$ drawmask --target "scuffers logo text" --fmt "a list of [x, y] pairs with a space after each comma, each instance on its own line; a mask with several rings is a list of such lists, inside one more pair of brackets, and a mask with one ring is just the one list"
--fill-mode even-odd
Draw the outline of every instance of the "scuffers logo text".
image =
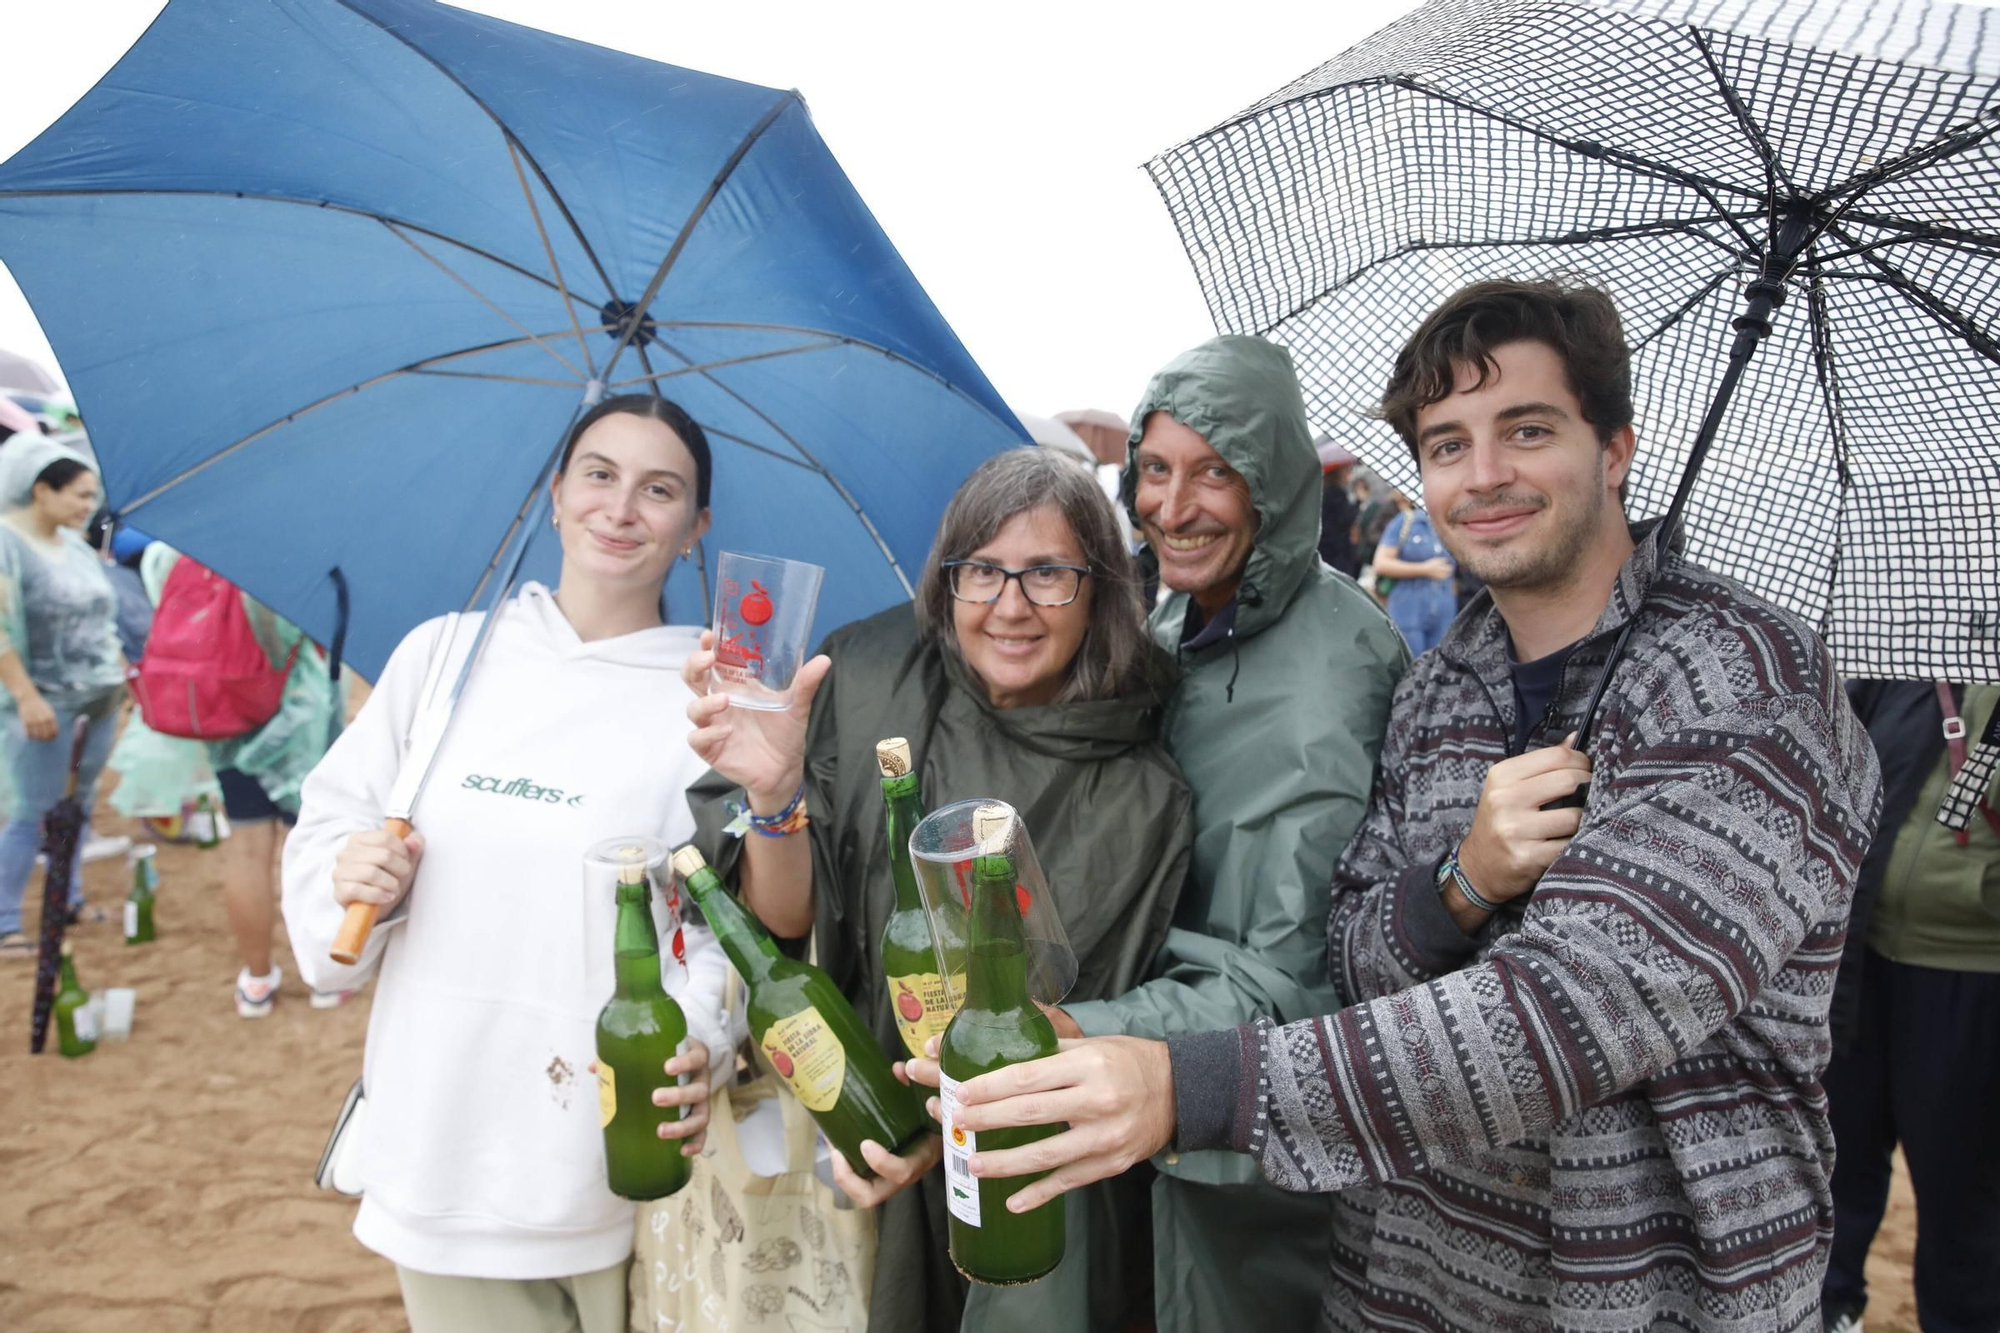
[[585, 795], [568, 793], [563, 788], [542, 786], [525, 777], [509, 779], [468, 773], [461, 784], [464, 789], [550, 804], [565, 804], [572, 807], [579, 807], [585, 800]]

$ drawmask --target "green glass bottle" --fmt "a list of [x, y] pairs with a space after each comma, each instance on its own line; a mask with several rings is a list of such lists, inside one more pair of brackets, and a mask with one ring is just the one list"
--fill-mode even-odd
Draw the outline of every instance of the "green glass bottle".
[[133, 870], [132, 886], [124, 907], [124, 935], [127, 946], [151, 942], [156, 939], [154, 912], [156, 899], [157, 877], [154, 860], [156, 848], [150, 845], [141, 845], [132, 852]]
[[879, 741], [877, 751], [886, 814], [885, 827], [896, 905], [886, 924], [880, 943], [882, 967], [899, 1033], [911, 1056], [924, 1056], [926, 1041], [943, 1033], [964, 990], [964, 941], [954, 935], [943, 943], [948, 972], [941, 975], [928, 916], [918, 886], [909, 851], [909, 835], [924, 816], [918, 775], [914, 771], [908, 741], [900, 737]]
[[[1066, 1212], [1062, 1196], [1021, 1215], [1007, 1211], [1007, 1200], [1046, 1172], [1003, 1179], [973, 1177], [968, 1166], [973, 1153], [1018, 1147], [1061, 1133], [1067, 1126], [1056, 1124], [969, 1132], [954, 1123], [958, 1084], [1009, 1065], [1056, 1054], [1058, 1047], [1054, 1027], [1029, 996], [1026, 975], [1027, 950], [1016, 896], [1017, 870], [1010, 854], [976, 855], [973, 860], [966, 999], [945, 1033], [941, 1049], [941, 1100], [945, 1123], [944, 1153], [950, 1256], [966, 1278], [993, 1286], [1032, 1282], [1056, 1268], [1065, 1254]], [[975, 836], [983, 846], [1003, 832], [1013, 816], [1004, 807], [987, 807], [974, 815]]]
[[198, 847], [204, 850], [216, 848], [220, 841], [216, 811], [208, 795], [204, 792], [198, 799], [196, 806], [188, 821], [188, 829]]
[[60, 1054], [71, 1059], [89, 1054], [96, 1047], [98, 1035], [94, 1015], [89, 1007], [90, 995], [80, 986], [75, 969], [71, 946], [67, 941], [62, 943], [58, 992], [52, 1005]]
[[746, 986], [746, 1015], [753, 1040], [855, 1173], [869, 1179], [874, 1173], [859, 1152], [859, 1142], [869, 1138], [893, 1153], [903, 1153], [926, 1129], [914, 1091], [893, 1076], [890, 1059], [830, 978], [816, 966], [783, 956], [765, 928], [730, 895], [695, 847], [677, 850], [672, 863]]
[[614, 1194], [633, 1200], [653, 1200], [673, 1194], [688, 1182], [691, 1166], [678, 1141], [660, 1138], [659, 1126], [680, 1120], [683, 1108], [654, 1106], [651, 1093], [668, 1082], [663, 1066], [677, 1054], [687, 1032], [683, 1009], [664, 991], [657, 937], [649, 905], [650, 888], [642, 849], [619, 865], [615, 938], [616, 989], [598, 1015], [596, 1034], [597, 1075], [608, 1184]]

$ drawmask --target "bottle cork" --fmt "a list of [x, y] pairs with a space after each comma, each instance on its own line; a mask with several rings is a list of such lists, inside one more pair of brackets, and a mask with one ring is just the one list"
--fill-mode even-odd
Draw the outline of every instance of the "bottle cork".
[[684, 880], [691, 878], [694, 873], [706, 868], [707, 863], [699, 849], [691, 844], [674, 851], [671, 860], [673, 868]]
[[881, 775], [886, 778], [895, 778], [904, 776], [911, 772], [912, 762], [910, 746], [906, 738], [894, 737], [878, 741], [876, 752]]
[[980, 807], [973, 816], [973, 831], [976, 844], [982, 854], [998, 854], [1006, 852], [1014, 814], [1010, 807], [999, 803], [992, 803]]
[[644, 884], [646, 877], [647, 853], [645, 847], [635, 844], [618, 848], [616, 854], [618, 865], [618, 882], [622, 885], [635, 885]]

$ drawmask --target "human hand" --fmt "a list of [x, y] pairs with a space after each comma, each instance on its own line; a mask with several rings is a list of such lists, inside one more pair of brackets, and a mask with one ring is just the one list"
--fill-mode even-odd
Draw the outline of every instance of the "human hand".
[[695, 728], [687, 738], [696, 755], [728, 780], [745, 788], [753, 813], [774, 814], [788, 803], [802, 782], [807, 725], [814, 696], [831, 667], [831, 659], [822, 654], [806, 662], [795, 676], [791, 706], [781, 711], [732, 709], [726, 692], [709, 693], [714, 656], [714, 632], [703, 631], [698, 651], [690, 654], [682, 670], [683, 680], [698, 695], [686, 711]]
[[1064, 1010], [1057, 1006], [1045, 1004], [1037, 1000], [1037, 1006], [1052, 1025], [1058, 1038], [1079, 1039], [1085, 1035], [1074, 1019]]
[[1433, 580], [1441, 581], [1453, 578], [1457, 569], [1449, 558], [1438, 556], [1424, 562], [1425, 576]]
[[1544, 810], [1543, 805], [1567, 796], [1591, 780], [1590, 758], [1574, 748], [1574, 733], [1559, 745], [1530, 751], [1496, 763], [1488, 770], [1472, 826], [1459, 848], [1460, 868], [1481, 896], [1495, 902], [1504, 902], [1532, 889], [1541, 875], [1562, 853], [1580, 826], [1582, 811], [1576, 808]]
[[[920, 1085], [935, 1089], [940, 1086], [940, 1067], [938, 1061], [941, 1038], [935, 1035], [925, 1041], [925, 1057], [895, 1062], [894, 1069], [898, 1077], [907, 1084]], [[934, 1110], [931, 1115], [934, 1120], [938, 1118]]]
[[[683, 1051], [664, 1063], [663, 1070], [674, 1082], [655, 1088], [651, 1094], [653, 1105], [660, 1107], [678, 1106], [682, 1108], [681, 1119], [658, 1126], [659, 1137], [669, 1140], [683, 1140], [681, 1155], [690, 1157], [699, 1153], [705, 1143], [705, 1133], [710, 1117], [710, 1091], [708, 1077], [710, 1054], [706, 1045], [697, 1038], [685, 1038]], [[677, 1081], [682, 1074], [690, 1076], [685, 1085]]]
[[57, 717], [53, 709], [37, 691], [18, 703], [18, 711], [25, 734], [30, 741], [47, 742], [57, 739], [58, 731]]
[[425, 839], [415, 831], [401, 838], [384, 829], [368, 829], [351, 835], [337, 855], [332, 875], [334, 900], [344, 908], [357, 903], [372, 904], [385, 914], [407, 893], [422, 856]]
[[[969, 1165], [973, 1175], [983, 1178], [1008, 1178], [1046, 1171], [1050, 1174], [1020, 1189], [1007, 1201], [1010, 1212], [1026, 1212], [1068, 1191], [1121, 1173], [1168, 1146], [1175, 1128], [1175, 1089], [1167, 1044], [1123, 1035], [1061, 1041], [1058, 1055], [1012, 1065], [967, 1081], [958, 1090], [960, 1112], [954, 1123], [976, 1133], [994, 1129], [1067, 1123], [1064, 1131], [1018, 1148], [975, 1152]], [[913, 1077], [926, 1082], [914, 1067]]]
[[876, 1174], [874, 1179], [864, 1179], [849, 1166], [843, 1154], [836, 1152], [830, 1157], [834, 1182], [860, 1208], [873, 1208], [914, 1183], [940, 1160], [943, 1140], [937, 1134], [926, 1134], [910, 1155], [898, 1157], [873, 1140], [862, 1140], [860, 1149], [865, 1161]]

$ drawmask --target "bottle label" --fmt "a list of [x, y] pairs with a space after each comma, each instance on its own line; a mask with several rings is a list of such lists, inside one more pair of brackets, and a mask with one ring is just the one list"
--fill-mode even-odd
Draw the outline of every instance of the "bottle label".
[[199, 810], [189, 817], [187, 824], [188, 831], [193, 840], [199, 844], [211, 843], [217, 840], [215, 816], [206, 810]]
[[139, 933], [139, 904], [129, 898], [124, 905], [124, 936], [129, 941], [136, 940]]
[[945, 978], [934, 972], [888, 978], [888, 986], [897, 1026], [907, 1049], [914, 1056], [923, 1056], [927, 1039], [942, 1033], [948, 1025], [953, 1014], [950, 995], [964, 993], [965, 979], [963, 974], [953, 975], [948, 988]]
[[600, 1127], [607, 1127], [615, 1117], [616, 1109], [615, 1075], [609, 1063], [601, 1058], [597, 1062], [598, 1093], [600, 1110]]
[[967, 1225], [977, 1228], [981, 1226], [978, 1179], [971, 1174], [969, 1162], [977, 1147], [976, 1134], [957, 1124], [960, 1114], [958, 1095], [960, 1082], [940, 1073], [939, 1093], [948, 1209], [951, 1215]]
[[88, 1003], [77, 1007], [72, 1014], [74, 1033], [79, 1042], [93, 1042], [99, 1037], [95, 1014]]
[[846, 1070], [846, 1053], [842, 1044], [815, 1007], [808, 1007], [771, 1023], [761, 1042], [763, 1053], [800, 1102], [811, 1111], [824, 1112], [832, 1109], [840, 1097]]

